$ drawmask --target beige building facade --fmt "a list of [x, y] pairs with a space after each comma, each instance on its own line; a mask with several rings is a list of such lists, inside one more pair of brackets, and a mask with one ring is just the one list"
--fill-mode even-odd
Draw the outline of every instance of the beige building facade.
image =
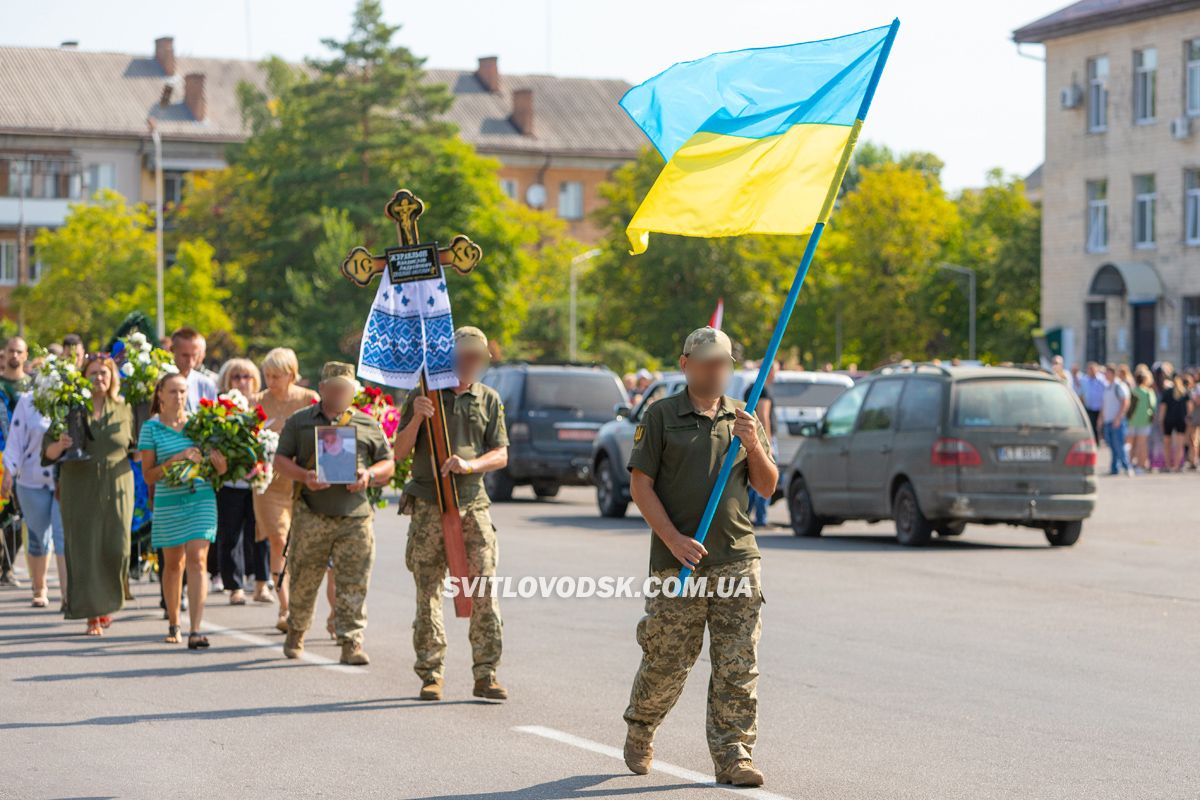
[[1014, 32], [1017, 43], [1044, 43], [1046, 63], [1046, 154], [1042, 174], [1043, 229], [1041, 320], [1049, 340], [1068, 363], [1101, 362], [1200, 364], [1200, 2], [1084, 0]]

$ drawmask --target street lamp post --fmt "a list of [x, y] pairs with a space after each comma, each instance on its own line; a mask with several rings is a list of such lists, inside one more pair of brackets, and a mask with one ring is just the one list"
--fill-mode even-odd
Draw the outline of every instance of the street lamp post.
[[943, 262], [937, 267], [968, 276], [969, 331], [969, 360], [976, 360], [976, 273], [974, 269], [947, 262]]
[[161, 137], [152, 118], [147, 120], [154, 148], [155, 166], [155, 205], [156, 227], [156, 328], [157, 339], [160, 344], [166, 335], [164, 292], [164, 254], [163, 231], [163, 178]]
[[582, 263], [598, 256], [602, 251], [598, 248], [594, 248], [572, 258], [569, 270], [569, 357], [571, 361], [577, 360], [577, 266]]

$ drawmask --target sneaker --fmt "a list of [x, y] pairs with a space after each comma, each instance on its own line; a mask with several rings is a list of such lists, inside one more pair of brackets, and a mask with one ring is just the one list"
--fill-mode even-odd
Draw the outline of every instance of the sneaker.
[[219, 577], [213, 577], [210, 582], [210, 593], [224, 593], [225, 587], [222, 579]]

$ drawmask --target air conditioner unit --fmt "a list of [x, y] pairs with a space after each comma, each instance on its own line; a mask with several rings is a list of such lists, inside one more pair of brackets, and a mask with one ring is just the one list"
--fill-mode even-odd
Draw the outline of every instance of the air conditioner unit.
[[1083, 98], [1084, 94], [1082, 88], [1076, 85], [1072, 85], [1064, 88], [1060, 92], [1060, 103], [1062, 108], [1068, 110], [1080, 107], [1083, 103]]
[[1180, 140], [1187, 139], [1191, 134], [1191, 118], [1184, 116], [1170, 120], [1170, 131], [1173, 138]]

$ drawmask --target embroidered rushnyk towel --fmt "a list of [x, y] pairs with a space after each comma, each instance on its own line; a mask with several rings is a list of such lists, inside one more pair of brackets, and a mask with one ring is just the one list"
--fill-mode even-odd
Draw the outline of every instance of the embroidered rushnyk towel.
[[459, 383], [454, 371], [454, 331], [448, 290], [444, 276], [394, 285], [385, 269], [364, 329], [358, 367], [358, 377], [383, 385], [403, 389], [417, 388], [423, 369], [430, 389], [452, 388]]

